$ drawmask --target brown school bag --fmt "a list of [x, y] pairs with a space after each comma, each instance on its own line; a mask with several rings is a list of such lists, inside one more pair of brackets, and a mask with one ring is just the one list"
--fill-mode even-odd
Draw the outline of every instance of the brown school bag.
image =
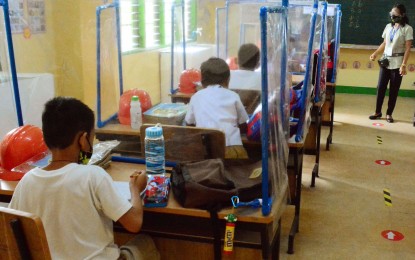
[[253, 178], [252, 174], [255, 169], [261, 168], [261, 161], [257, 162], [252, 162], [248, 160], [232, 160], [211, 159], [195, 162], [178, 163], [173, 169], [172, 174], [171, 185], [173, 193], [176, 199], [183, 207], [190, 208], [197, 208], [210, 210], [214, 209], [218, 210], [223, 207], [231, 206], [231, 197], [237, 195], [241, 201], [248, 201], [262, 197], [261, 186], [262, 188], [262, 179], [260, 173], [257, 177]]

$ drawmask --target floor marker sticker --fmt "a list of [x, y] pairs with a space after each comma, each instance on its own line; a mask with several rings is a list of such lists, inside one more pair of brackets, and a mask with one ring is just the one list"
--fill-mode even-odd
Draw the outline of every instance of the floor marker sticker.
[[391, 195], [389, 189], [384, 189], [383, 191], [385, 204], [386, 206], [391, 207], [392, 205]]
[[404, 235], [401, 233], [397, 231], [391, 230], [386, 230], [381, 232], [382, 237], [391, 241], [399, 241], [404, 239]]
[[384, 160], [376, 160], [375, 162], [380, 165], [385, 166], [392, 164], [391, 163], [391, 162]]
[[373, 123], [373, 126], [378, 126], [381, 127], [385, 125], [381, 123], [380, 123]]
[[382, 144], [383, 143], [382, 138], [381, 136], [377, 136], [377, 142], [378, 144]]

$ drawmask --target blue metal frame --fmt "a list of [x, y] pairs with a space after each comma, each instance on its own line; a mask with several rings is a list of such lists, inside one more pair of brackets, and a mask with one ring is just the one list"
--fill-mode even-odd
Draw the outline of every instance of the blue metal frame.
[[173, 3], [171, 9], [171, 86], [170, 90], [171, 94], [177, 93], [178, 89], [174, 90], [174, 37], [175, 33], [174, 35], [175, 8], [177, 7], [181, 7], [182, 9], [182, 32], [183, 36], [182, 40], [183, 50], [183, 67], [185, 71], [186, 69], [186, 45], [185, 24], [185, 9], [184, 1], [182, 0], [181, 3]]
[[341, 31], [340, 33], [341, 27], [341, 19], [342, 15], [341, 6], [339, 3], [337, 6], [336, 26], [336, 31], [335, 50], [333, 64], [333, 75], [331, 81], [331, 83], [336, 83], [337, 73], [338, 58], [340, 47], [340, 37]]
[[[269, 160], [268, 161], [269, 154], [268, 150], [269, 142], [269, 127], [268, 94], [268, 75], [267, 42], [267, 17], [268, 13], [282, 13], [285, 23], [287, 23], [287, 11], [288, 1], [285, 1], [287, 6], [279, 7], [261, 7], [260, 12], [261, 40], [261, 74], [262, 88], [261, 99], [262, 107], [261, 134], [262, 154], [262, 198], [263, 202], [262, 207], [262, 214], [267, 215], [270, 213], [272, 205], [271, 200], [268, 196], [269, 189], [268, 184], [268, 180], [269, 170], [268, 166]], [[281, 96], [284, 95], [283, 88], [285, 88], [285, 80], [287, 60], [285, 53], [285, 59], [284, 56], [285, 48], [283, 52], [283, 56], [281, 60]], [[287, 24], [285, 24], [281, 40], [284, 47], [287, 43]]]
[[23, 120], [21, 105], [19, 89], [18, 86], [17, 73], [16, 69], [14, 52], [12, 36], [10, 24], [9, 9], [8, 0], [0, 0], [0, 4], [3, 8], [5, 24], [7, 43], [8, 47], [10, 67], [12, 79], [13, 88], [14, 92], [14, 97], [15, 103], [18, 122], [18, 126], [23, 126], [24, 121]]
[[100, 56], [101, 52], [101, 24], [100, 20], [101, 12], [106, 9], [113, 8], [115, 9], [116, 21], [116, 33], [118, 53], [118, 70], [119, 74], [120, 96], [123, 92], [123, 85], [122, 62], [121, 50], [120, 27], [119, 2], [119, 0], [114, 0], [114, 2], [110, 4], [103, 5], [96, 8], [96, 12], [97, 44], [97, 126], [100, 128], [104, 126], [109, 122], [117, 118], [117, 112], [102, 122], [101, 112], [102, 114], [101, 107], [101, 60]]
[[308, 43], [308, 48], [306, 68], [303, 87], [303, 91], [300, 104], [300, 115], [295, 138], [296, 143], [302, 140], [303, 131], [303, 127], [305, 119], [306, 109], [308, 104], [306, 103], [308, 94], [308, 90], [310, 79], [311, 61], [313, 45], [315, 33], [315, 29], [317, 17], [318, 4], [318, 0], [314, 0], [313, 9], [310, 30], [310, 35]]
[[[140, 164], [145, 164], [145, 159], [141, 158], [128, 157], [122, 156], [112, 156], [111, 159], [112, 161], [117, 162], [122, 162]], [[165, 166], [170, 167], [174, 167], [178, 164], [176, 162], [166, 161], [165, 162]]]
[[326, 24], [327, 6], [327, 2], [321, 2], [322, 6], [323, 6], [321, 24], [320, 42], [318, 59], [317, 62], [317, 66], [315, 82], [315, 91], [314, 102], [317, 103], [321, 101], [320, 98], [320, 90], [321, 80], [320, 82], [321, 74], [323, 54], [323, 50], [326, 43], [327, 44], [325, 41], [326, 39], [325, 35], [326, 31]]

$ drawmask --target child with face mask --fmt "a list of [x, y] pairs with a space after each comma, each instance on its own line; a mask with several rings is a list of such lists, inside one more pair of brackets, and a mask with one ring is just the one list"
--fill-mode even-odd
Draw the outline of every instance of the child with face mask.
[[386, 26], [382, 35], [384, 39], [383, 43], [379, 47], [370, 57], [370, 60], [374, 61], [376, 59], [377, 55], [382, 53], [387, 59], [389, 64], [385, 67], [380, 67], [380, 71], [377, 89], [377, 97], [375, 113], [368, 117], [372, 120], [382, 118], [382, 107], [388, 83], [390, 84], [388, 106], [386, 113], [386, 121], [390, 123], [395, 122], [392, 116], [395, 106], [403, 75], [407, 75], [406, 64], [409, 58], [413, 37], [413, 28], [408, 24], [409, 20], [407, 15], [405, 6], [401, 4], [396, 4], [392, 9], [390, 13], [391, 23]]
[[118, 259], [123, 252], [114, 244], [113, 229], [113, 221], [119, 221], [129, 232], [138, 232], [141, 228], [143, 219], [143, 211], [140, 193], [146, 186], [148, 176], [143, 172], [139, 172], [131, 177], [130, 182], [131, 202], [119, 195], [114, 186], [111, 177], [102, 168], [92, 165], [82, 165], [87, 163], [92, 154], [92, 145], [94, 137], [94, 113], [90, 108], [77, 99], [62, 97], [56, 97], [46, 103], [42, 118], [42, 126], [44, 141], [52, 154], [52, 158], [46, 167], [33, 169], [24, 175], [16, 187], [9, 207], [34, 214], [40, 217], [44, 226], [51, 254], [53, 259]]

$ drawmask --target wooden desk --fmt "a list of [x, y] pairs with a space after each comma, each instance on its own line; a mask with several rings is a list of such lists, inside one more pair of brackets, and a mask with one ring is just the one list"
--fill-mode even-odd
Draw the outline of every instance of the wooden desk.
[[[288, 245], [288, 249], [287, 253], [292, 254], [294, 253], [294, 241], [296, 233], [299, 232], [300, 217], [301, 197], [302, 170], [303, 166], [304, 142], [288, 142], [289, 150], [289, 157], [287, 169], [289, 188], [289, 192], [291, 201], [291, 205], [295, 205], [295, 214], [292, 223], [290, 231]], [[242, 140], [245, 147], [250, 157], [253, 155], [259, 156], [257, 155], [261, 153], [261, 143], [247, 140], [246, 136], [242, 136]]]
[[292, 86], [294, 86], [298, 84], [302, 81], [304, 80], [304, 75], [302, 75], [292, 74], [291, 78], [291, 82]]
[[[322, 106], [321, 115], [322, 125], [330, 127], [330, 131], [328, 137], [327, 135], [326, 150], [329, 150], [329, 147], [332, 142], [333, 131], [334, 119], [335, 95], [336, 91], [336, 83], [328, 82], [326, 82], [326, 99], [323, 105]], [[292, 75], [291, 81], [293, 86], [299, 83], [304, 79], [304, 75]]]
[[188, 94], [188, 93], [177, 92], [173, 94], [170, 94], [172, 103], [179, 103], [179, 102], [187, 104], [188, 103], [189, 103], [191, 98], [194, 93], [192, 93]]
[[[223, 238], [225, 223], [224, 217], [233, 211], [229, 207], [218, 212], [218, 226], [215, 227], [209, 212], [205, 210], [184, 208], [177, 203], [172, 193], [170, 193], [168, 204], [165, 208], [145, 208], [144, 220], [142, 230], [154, 236], [169, 239], [174, 239], [196, 242], [215, 244], [214, 235], [215, 230]], [[278, 259], [279, 253], [280, 227], [280, 219], [285, 207], [287, 187], [284, 187], [274, 201], [270, 215], [262, 216], [261, 209], [241, 208], [235, 209], [235, 213], [238, 219], [236, 226], [236, 231], [234, 243], [234, 250], [238, 250], [239, 247], [244, 247], [261, 249], [262, 259]], [[110, 167], [107, 170], [114, 180], [120, 181], [127, 180], [132, 171], [139, 169], [142, 165], [112, 162]], [[181, 252], [180, 260], [186, 256], [186, 252]], [[223, 242], [219, 240], [219, 251], [222, 246]], [[175, 243], [175, 240], [170, 240], [165, 243]], [[163, 253], [169, 254], [167, 252], [161, 252], [163, 260]], [[123, 228], [116, 231], [123, 232]], [[193, 259], [200, 259], [196, 257]]]
[[[184, 208], [176, 201], [172, 193], [170, 193], [168, 204], [165, 208], [144, 208], [144, 218], [142, 231], [150, 234], [155, 237], [159, 237], [168, 239], [168, 244], [175, 243], [175, 239], [213, 244], [216, 243], [220, 251], [224, 241], [214, 241], [214, 232], [217, 231], [219, 235], [223, 238], [225, 223], [224, 217], [233, 211], [231, 208], [224, 209], [218, 212], [218, 226], [214, 229], [209, 212], [205, 210]], [[279, 249], [281, 216], [285, 207], [287, 186], [284, 186], [273, 202], [271, 213], [267, 216], [262, 216], [261, 209], [243, 208], [237, 208], [234, 213], [238, 217], [234, 242], [234, 250], [243, 247], [261, 249], [262, 259], [279, 259]], [[130, 176], [133, 171], [143, 169], [145, 165], [116, 162], [112, 162], [107, 171], [114, 181], [128, 181]], [[0, 181], [1, 186], [0, 193], [7, 198], [6, 202], [10, 201], [12, 195], [17, 182], [6, 182]], [[126, 232], [122, 227], [115, 225], [115, 231], [120, 232]], [[180, 253], [186, 255], [185, 251]], [[163, 260], [163, 251], [161, 252]], [[168, 255], [169, 251], [164, 253]]]
[[96, 128], [95, 131], [96, 139], [100, 141], [117, 140], [121, 142], [118, 146], [113, 149], [113, 153], [119, 153], [123, 155], [129, 155], [142, 156], [141, 151], [140, 133], [140, 129], [133, 129], [128, 125], [121, 125], [117, 120], [110, 122], [102, 128]]
[[[224, 158], [226, 141], [224, 132], [218, 129], [194, 127], [190, 126], [162, 125], [166, 151], [166, 160], [173, 161], [192, 161], [216, 158]], [[114, 140], [118, 140], [122, 142], [113, 151], [114, 153], [127, 154], [144, 157], [144, 146], [145, 130], [147, 127], [154, 126], [154, 124], [143, 124], [140, 129], [135, 130], [128, 126], [115, 123], [111, 123], [101, 128], [95, 129], [96, 137], [99, 141]]]
[[19, 181], [9, 181], [1, 180], [0, 178], [0, 202], [4, 202], [9, 203], [13, 194], [13, 192], [18, 182]]
[[334, 119], [335, 98], [336, 88], [336, 83], [327, 82], [326, 85], [326, 100], [324, 106], [323, 104], [322, 113], [322, 125], [329, 126], [330, 128], [329, 134], [327, 137], [326, 146], [326, 150], [329, 150], [329, 147], [332, 142], [333, 131]]
[[289, 142], [289, 157], [287, 169], [287, 175], [288, 173], [290, 192], [291, 200], [291, 204], [295, 206], [295, 212], [290, 231], [289, 235], [288, 248], [287, 254], [294, 254], [294, 243], [295, 235], [299, 232], [300, 216], [301, 199], [302, 187], [301, 188], [302, 180], [303, 157], [304, 151], [304, 143], [300, 142], [296, 143]]
[[311, 187], [315, 187], [315, 178], [319, 176], [319, 167], [320, 147], [321, 133], [322, 119], [321, 121], [322, 115], [322, 102], [314, 103], [311, 112], [311, 117], [312, 119], [311, 124], [308, 130], [308, 133], [305, 139], [304, 154], [315, 155], [315, 164], [312, 171]]

